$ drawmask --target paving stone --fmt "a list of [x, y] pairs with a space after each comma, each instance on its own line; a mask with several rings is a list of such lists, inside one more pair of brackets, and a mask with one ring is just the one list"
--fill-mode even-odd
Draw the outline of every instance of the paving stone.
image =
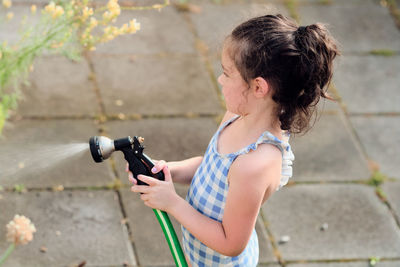
[[[364, 262], [347, 262], [339, 263], [341, 262], [335, 263], [321, 263], [323, 262], [316, 263], [296, 264], [295, 263], [285, 265], [288, 267], [371, 267], [368, 260]], [[400, 266], [400, 261], [380, 261], [373, 266], [377, 267], [396, 267]]]
[[[233, 29], [241, 23], [253, 17], [261, 15], [281, 13], [287, 16], [287, 12], [283, 5], [276, 2], [271, 2], [265, 3], [263, 4], [258, 4], [254, 3], [248, 4], [240, 4], [218, 5], [207, 3], [203, 3], [199, 5], [203, 11], [199, 13], [191, 13], [190, 17], [193, 22], [200, 39], [203, 40], [210, 50], [211, 54], [220, 53], [224, 39], [230, 34]], [[222, 17], [221, 14], [225, 14]]]
[[340, 115], [322, 114], [311, 130], [303, 136], [293, 136], [290, 141], [295, 157], [293, 168], [293, 181], [348, 181], [366, 179], [370, 178], [370, 173], [367, 167], [367, 162], [356, 145], [353, 139], [350, 131]]
[[[285, 188], [273, 195], [263, 207], [263, 211], [275, 240], [279, 240], [281, 236], [286, 235], [290, 236], [290, 242], [283, 244], [279, 244], [278, 248], [284, 260], [320, 260], [343, 259], [367, 259], [373, 256], [384, 258], [399, 257], [400, 253], [400, 231], [386, 205], [381, 202], [375, 194], [373, 187], [362, 185], [350, 184], [340, 185], [330, 184], [328, 185], [298, 185]], [[322, 224], [328, 223], [328, 229], [324, 231], [320, 230]]]
[[256, 225], [256, 230], [258, 238], [259, 246], [259, 265], [264, 266], [263, 264], [270, 264], [272, 265], [270, 266], [275, 266], [273, 262], [277, 263], [278, 261], [275, 255], [274, 254], [273, 249], [261, 217], [259, 216]]
[[[120, 36], [109, 42], [97, 46], [96, 53], [127, 54], [170, 53], [195, 53], [193, 34], [189, 31], [189, 27], [184, 19], [176, 10], [173, 6], [167, 6], [159, 12], [156, 10], [148, 10], [134, 11], [122, 10], [121, 14], [115, 24], [117, 28], [135, 18], [141, 25], [141, 30], [134, 34]], [[158, 0], [158, 3], [163, 2]]]
[[345, 52], [364, 51], [369, 51], [379, 49], [389, 49], [398, 51], [400, 46], [400, 33], [396, 27], [394, 22], [387, 8], [379, 4], [379, 1], [335, 1], [330, 5], [300, 5], [298, 9], [300, 16], [302, 25], [308, 25], [316, 22], [320, 22], [328, 24], [328, 28], [341, 45], [341, 50]]
[[107, 114], [116, 114], [121, 113], [130, 114], [134, 113], [147, 114], [170, 114], [203, 113], [220, 113], [222, 109], [218, 101], [214, 88], [200, 59], [196, 56], [184, 55], [186, 56], [150, 57], [139, 57], [132, 59], [125, 57], [101, 57], [97, 56], [93, 58], [97, 79], [106, 110]]
[[[167, 161], [172, 161], [183, 160], [191, 157], [200, 156], [204, 154], [210, 140], [216, 130], [218, 125], [213, 118], [206, 118], [188, 119], [177, 118], [173, 119], [153, 119], [133, 121], [113, 121], [105, 123], [105, 131], [113, 138], [118, 138], [126, 136], [141, 136], [145, 138], [145, 148], [144, 153], [150, 157], [158, 160], [163, 159]], [[118, 173], [121, 179], [125, 183], [129, 183], [125, 171], [126, 162], [122, 153], [114, 153], [114, 157]]]
[[[22, 35], [21, 33], [26, 30], [31, 26], [35, 26], [39, 21], [39, 15], [32, 15], [30, 10], [30, 6], [20, 6], [13, 4], [9, 9], [5, 9], [3, 6], [0, 10], [0, 16], [1, 20], [5, 19], [5, 17], [8, 12], [13, 12], [14, 16], [10, 21], [1, 21], [0, 26], [0, 38], [2, 44], [6, 40], [9, 45], [13, 45], [17, 43], [21, 39]], [[25, 24], [23, 24], [24, 17], [26, 17]]]
[[355, 56], [347, 55], [340, 59], [334, 80], [336, 87], [346, 106], [349, 113], [361, 113], [400, 112], [400, 96], [398, 93], [398, 84], [400, 84], [400, 78], [398, 74], [400, 71], [400, 56], [383, 57], [381, 56]]
[[64, 57], [58, 56], [48, 56], [37, 58], [34, 63], [34, 70], [29, 77], [30, 86], [23, 88], [22, 92], [22, 96], [19, 102], [18, 114], [29, 116], [70, 116], [93, 115], [99, 112], [99, 107], [93, 85], [88, 78], [90, 74], [89, 68], [87, 62], [83, 59], [79, 62], [74, 62]]
[[382, 186], [383, 191], [386, 195], [391, 207], [394, 211], [396, 216], [397, 216], [398, 221], [400, 221], [400, 193], [399, 195], [400, 189], [400, 182], [385, 182]]
[[[86, 192], [80, 191], [62, 192], [31, 192], [23, 194], [9, 193], [2, 193], [3, 198], [0, 202], [2, 209], [2, 216], [0, 216], [0, 226], [4, 226], [17, 214], [24, 215], [31, 219], [37, 229], [32, 242], [25, 246], [18, 247], [5, 263], [4, 267], [25, 266], [69, 266], [86, 261], [88, 266], [121, 266], [125, 262], [135, 265], [135, 260], [125, 226], [120, 223], [122, 218], [117, 195], [112, 191], [92, 191]], [[5, 231], [0, 231], [0, 251], [5, 251], [8, 245], [5, 240]], [[48, 248], [45, 253], [39, 251], [42, 246]]]
[[399, 144], [400, 140], [400, 118], [387, 116], [365, 117], [351, 116], [350, 118], [351, 122], [357, 133], [369, 157], [380, 165], [380, 171], [386, 175], [399, 179], [400, 179], [400, 160], [399, 156], [400, 150]]
[[[103, 186], [110, 182], [113, 176], [109, 164], [96, 165], [91, 156], [88, 147], [88, 141], [90, 136], [97, 134], [97, 129], [95, 124], [89, 120], [22, 120], [7, 124], [0, 139], [0, 170], [0, 185], [9, 187], [19, 183], [31, 188], [43, 188], [56, 186], [61, 184], [65, 187], [76, 186]], [[84, 150], [79, 153], [75, 153], [81, 149], [75, 150], [76, 145]]]
[[272, 263], [260, 263], [256, 266], [261, 267], [281, 267], [281, 266], [280, 264]]

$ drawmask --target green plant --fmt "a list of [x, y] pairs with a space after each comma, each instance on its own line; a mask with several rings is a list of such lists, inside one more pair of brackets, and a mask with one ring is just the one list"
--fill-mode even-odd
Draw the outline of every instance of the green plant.
[[368, 184], [374, 186], [378, 187], [379, 186], [385, 181], [388, 179], [387, 176], [386, 176], [379, 171], [377, 170], [375, 171], [374, 171], [371, 177], [368, 181]]
[[396, 51], [391, 50], [387, 49], [376, 49], [378, 50], [374, 50], [370, 51], [370, 54], [373, 55], [380, 56], [384, 56], [388, 57], [396, 55]]
[[[155, 9], [159, 10], [169, 4], [169, 0], [164, 0], [164, 4], [155, 4], [150, 6], [121, 8], [117, 0], [111, 0], [104, 6], [92, 8], [92, 0], [59, 0], [51, 2], [42, 9], [39, 15], [41, 20], [35, 25], [26, 25], [26, 17], [22, 22], [21, 38], [14, 44], [10, 45], [5, 41], [0, 44], [0, 134], [11, 111], [16, 108], [19, 94], [19, 88], [21, 84], [29, 84], [27, 80], [29, 72], [33, 71], [33, 65], [34, 59], [46, 51], [52, 54], [61, 54], [73, 60], [79, 60], [83, 52], [95, 50], [97, 44], [110, 41], [120, 35], [133, 34], [140, 29], [140, 24], [134, 19], [119, 28], [113, 25], [123, 9], [136, 10]], [[14, 14], [10, 10], [4, 18], [0, 18], [0, 24], [4, 21], [7, 23], [13, 19]], [[3, 8], [10, 9], [12, 5], [11, 0], [3, 0]], [[37, 5], [31, 5], [32, 16], [37, 16]], [[102, 28], [102, 33], [97, 35], [93, 34], [95, 28]]]

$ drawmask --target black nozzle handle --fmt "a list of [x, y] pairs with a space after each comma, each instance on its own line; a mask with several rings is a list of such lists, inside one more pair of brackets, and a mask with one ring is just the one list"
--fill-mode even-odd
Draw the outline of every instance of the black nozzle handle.
[[164, 173], [161, 171], [155, 174], [151, 172], [151, 170], [155, 165], [153, 161], [145, 154], [142, 154], [142, 159], [144, 163], [148, 166], [148, 169], [152, 177], [156, 178], [156, 179], [164, 181], [165, 179]]
[[142, 174], [143, 175], [150, 176], [160, 180], [165, 180], [163, 172], [158, 172], [160, 173], [154, 174], [150, 171], [154, 166], [154, 164], [150, 158], [146, 155], [144, 154], [136, 155], [134, 151], [134, 150], [129, 147], [128, 147], [121, 149], [124, 155], [125, 160], [127, 161], [129, 166], [129, 170], [132, 172], [133, 176], [137, 181], [138, 185], [148, 185], [137, 178], [137, 176]]

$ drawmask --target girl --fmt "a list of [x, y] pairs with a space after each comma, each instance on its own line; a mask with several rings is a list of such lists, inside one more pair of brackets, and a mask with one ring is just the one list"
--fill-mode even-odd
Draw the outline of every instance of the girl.
[[[182, 225], [183, 245], [188, 261], [193, 266], [256, 266], [258, 261], [258, 242], [255, 230], [256, 219], [261, 206], [274, 192], [287, 183], [292, 174], [291, 164], [294, 158], [288, 140], [288, 133], [299, 133], [308, 129], [310, 118], [321, 96], [327, 98], [325, 89], [331, 80], [333, 60], [339, 52], [335, 43], [323, 25], [317, 24], [301, 27], [282, 15], [268, 15], [254, 18], [238, 26], [225, 40], [222, 53], [222, 64], [223, 72], [218, 79], [225, 99], [227, 111], [219, 128], [211, 140], [204, 157], [197, 157], [178, 162], [170, 162], [158, 161], [152, 172], [164, 171], [166, 181], [159, 181], [151, 177], [141, 175], [137, 177], [150, 186], [139, 186], [130, 172], [129, 178], [133, 185], [131, 191], [142, 193], [141, 198], [147, 206], [165, 211], [176, 218]], [[185, 201], [175, 193], [173, 182], [191, 184]]]

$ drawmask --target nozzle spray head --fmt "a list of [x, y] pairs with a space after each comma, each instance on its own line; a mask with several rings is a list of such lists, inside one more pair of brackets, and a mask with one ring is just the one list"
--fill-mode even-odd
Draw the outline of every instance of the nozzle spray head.
[[128, 137], [112, 140], [110, 138], [103, 136], [94, 136], [90, 138], [89, 142], [91, 154], [95, 162], [101, 162], [106, 159], [109, 158], [113, 151], [120, 150], [123, 148], [128, 146], [132, 146], [133, 142], [132, 138], [128, 136]]

